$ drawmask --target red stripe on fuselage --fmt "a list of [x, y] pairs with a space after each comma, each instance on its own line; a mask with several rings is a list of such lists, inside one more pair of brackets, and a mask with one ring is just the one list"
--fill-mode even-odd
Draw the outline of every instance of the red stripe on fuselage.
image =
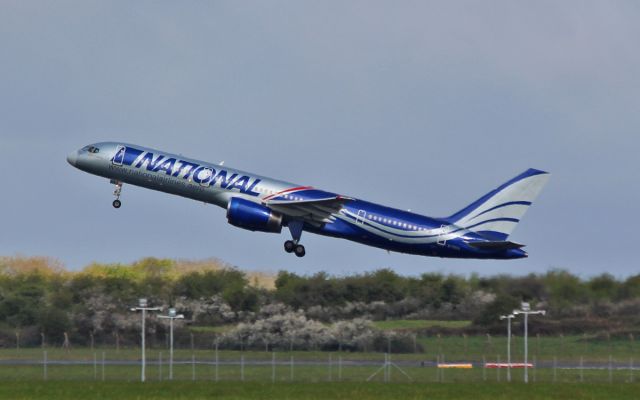
[[311, 189], [314, 187], [308, 186], [301, 186], [299, 187], [298, 187], [287, 189], [271, 195], [265, 197], [263, 200], [268, 200], [271, 198], [279, 196], [283, 194], [288, 193], [294, 191]]

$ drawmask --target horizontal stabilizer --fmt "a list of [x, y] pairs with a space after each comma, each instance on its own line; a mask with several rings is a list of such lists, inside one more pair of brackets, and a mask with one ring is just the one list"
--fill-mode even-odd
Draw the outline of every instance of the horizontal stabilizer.
[[483, 242], [473, 242], [469, 243], [469, 245], [478, 249], [485, 250], [501, 250], [518, 249], [524, 247], [525, 245], [509, 241], [485, 241]]

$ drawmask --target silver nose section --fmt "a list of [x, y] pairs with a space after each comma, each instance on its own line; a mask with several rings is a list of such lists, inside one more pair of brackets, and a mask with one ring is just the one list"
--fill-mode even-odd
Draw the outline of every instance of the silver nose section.
[[78, 152], [76, 151], [71, 153], [67, 156], [67, 159], [68, 163], [75, 167], [77, 166]]

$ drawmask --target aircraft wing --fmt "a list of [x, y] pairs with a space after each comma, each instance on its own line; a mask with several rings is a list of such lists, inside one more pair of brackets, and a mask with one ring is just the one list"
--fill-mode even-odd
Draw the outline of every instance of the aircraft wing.
[[335, 219], [332, 214], [338, 213], [346, 202], [353, 199], [347, 197], [313, 189], [305, 189], [298, 191], [276, 196], [269, 196], [263, 200], [263, 204], [276, 211], [288, 217], [306, 222], [316, 226], [331, 222]]

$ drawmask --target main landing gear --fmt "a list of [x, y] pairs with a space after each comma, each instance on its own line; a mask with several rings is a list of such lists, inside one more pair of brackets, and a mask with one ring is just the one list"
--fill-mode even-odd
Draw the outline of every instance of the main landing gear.
[[289, 221], [288, 226], [294, 240], [287, 240], [284, 244], [284, 250], [288, 253], [294, 253], [298, 257], [304, 257], [306, 253], [304, 245], [298, 244], [301, 237], [303, 225], [303, 221]]
[[303, 257], [306, 253], [305, 248], [304, 246], [300, 244], [296, 244], [293, 240], [286, 240], [284, 244], [284, 248], [287, 253], [293, 253], [298, 257]]
[[120, 200], [119, 199], [121, 194], [123, 183], [119, 181], [113, 180], [111, 180], [111, 183], [115, 185], [116, 187], [114, 191], [114, 196], [116, 196], [116, 198], [113, 202], [112, 204], [114, 208], [118, 209], [120, 208], [122, 204]]

